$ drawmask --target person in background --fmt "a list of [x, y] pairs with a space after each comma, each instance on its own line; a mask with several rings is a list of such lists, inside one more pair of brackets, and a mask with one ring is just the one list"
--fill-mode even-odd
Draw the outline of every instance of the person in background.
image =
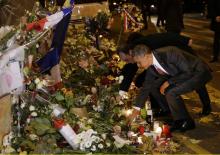
[[147, 69], [148, 71], [145, 75], [145, 80], [143, 86], [140, 91], [140, 93], [136, 99], [134, 107], [132, 113], [129, 118], [132, 122], [140, 112], [138, 109], [143, 107], [145, 102], [149, 95], [150, 90], [154, 87], [154, 84], [159, 82], [155, 78], [155, 77], [159, 77], [160, 86], [160, 92], [165, 95], [167, 101], [174, 121], [171, 127], [171, 131], [179, 130], [183, 132], [189, 130], [194, 129], [195, 125], [194, 121], [189, 114], [181, 97], [181, 95], [200, 89], [209, 82], [212, 78], [209, 66], [200, 59], [176, 47], [172, 46], [164, 47], [156, 50], [152, 50], [146, 45], [141, 44], [136, 46], [132, 51], [132, 55], [137, 65], [141, 68]]
[[159, 26], [157, 27], [161, 26], [165, 26], [165, 22], [164, 15], [162, 11], [163, 4], [162, 6], [163, 3], [161, 2], [164, 0], [157, 0], [157, 14], [158, 14], [156, 26]]
[[214, 36], [213, 49], [213, 57], [211, 61], [210, 62], [210, 63], [217, 62], [218, 60], [220, 49], [220, 1], [218, 0], [213, 0], [209, 3], [211, 10], [210, 8], [210, 12], [209, 16], [211, 17], [211, 30], [215, 31], [214, 32]]
[[165, 27], [165, 28], [167, 32], [171, 32], [178, 33], [179, 34], [184, 27], [183, 19], [183, 15], [182, 0], [162, 0], [161, 9], [162, 14], [165, 16], [165, 22], [166, 20]]

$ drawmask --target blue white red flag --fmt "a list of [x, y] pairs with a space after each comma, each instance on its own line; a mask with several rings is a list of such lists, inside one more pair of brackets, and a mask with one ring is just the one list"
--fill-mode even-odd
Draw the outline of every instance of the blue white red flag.
[[60, 22], [64, 17], [72, 12], [72, 7], [68, 8], [62, 9], [62, 11], [56, 13], [46, 17], [47, 18], [40, 19], [42, 20], [37, 21], [27, 24], [26, 28], [28, 31], [34, 29], [39, 30], [37, 31], [41, 31], [48, 28], [51, 28]]
[[[44, 73], [50, 71], [51, 68], [56, 65], [59, 64], [61, 54], [65, 38], [67, 30], [70, 20], [72, 12], [72, 10], [71, 9], [70, 14], [68, 9], [65, 9], [64, 13], [64, 17], [61, 20], [56, 26], [56, 27], [53, 38], [50, 50], [45, 56], [38, 61], [37, 62], [38, 66], [39, 66], [42, 73]], [[74, 0], [71, 0], [70, 3], [72, 6], [74, 1]]]

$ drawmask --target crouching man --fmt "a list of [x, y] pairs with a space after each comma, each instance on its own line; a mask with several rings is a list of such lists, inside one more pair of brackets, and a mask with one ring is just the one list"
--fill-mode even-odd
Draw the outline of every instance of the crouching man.
[[[212, 79], [210, 68], [200, 59], [176, 47], [172, 46], [165, 47], [158, 49], [155, 51], [150, 50], [150, 48], [145, 45], [136, 45], [132, 52], [132, 55], [139, 68], [149, 69], [145, 76], [145, 80], [142, 88], [140, 91], [140, 93], [136, 99], [133, 111], [129, 119], [132, 121], [139, 113], [138, 108], [142, 108], [144, 106], [147, 99], [150, 91], [154, 86], [156, 84], [161, 83], [160, 92], [165, 95], [167, 101], [174, 121], [171, 127], [171, 131], [177, 130], [184, 131], [194, 129], [195, 125], [194, 121], [189, 114], [181, 97], [184, 94], [195, 90], [197, 91], [200, 89], [208, 82]], [[155, 80], [154, 81], [155, 77], [161, 77], [159, 81]], [[160, 80], [163, 79], [163, 81]]]

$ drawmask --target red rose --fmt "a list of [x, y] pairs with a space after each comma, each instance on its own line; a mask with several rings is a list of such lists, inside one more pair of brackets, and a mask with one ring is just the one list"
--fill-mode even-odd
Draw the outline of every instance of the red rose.
[[139, 128], [139, 132], [142, 136], [143, 135], [145, 131], [145, 127], [144, 126], [140, 126]]

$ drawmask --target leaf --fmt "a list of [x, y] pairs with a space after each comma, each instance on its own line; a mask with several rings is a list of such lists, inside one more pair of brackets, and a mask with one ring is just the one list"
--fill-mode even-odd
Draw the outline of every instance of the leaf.
[[37, 135], [40, 136], [41, 136], [49, 132], [49, 133], [53, 132], [52, 133], [54, 132], [50, 122], [47, 118], [37, 118], [31, 122], [30, 125], [33, 129], [35, 129]]
[[211, 117], [212, 116], [206, 116], [208, 117], [204, 117], [199, 120], [200, 123], [203, 123], [207, 124], [214, 121]]
[[117, 66], [121, 69], [123, 68], [126, 63], [127, 62], [121, 61], [120, 61]]
[[200, 143], [201, 141], [202, 140], [190, 139], [191, 143], [196, 144]]
[[115, 79], [112, 75], [107, 76], [108, 79], [112, 81], [112, 80], [116, 80]]
[[147, 112], [145, 108], [141, 109], [141, 116], [144, 120], [146, 118], [147, 114]]
[[55, 96], [55, 97], [57, 101], [61, 101], [65, 100], [64, 96], [59, 92], [57, 92]]

